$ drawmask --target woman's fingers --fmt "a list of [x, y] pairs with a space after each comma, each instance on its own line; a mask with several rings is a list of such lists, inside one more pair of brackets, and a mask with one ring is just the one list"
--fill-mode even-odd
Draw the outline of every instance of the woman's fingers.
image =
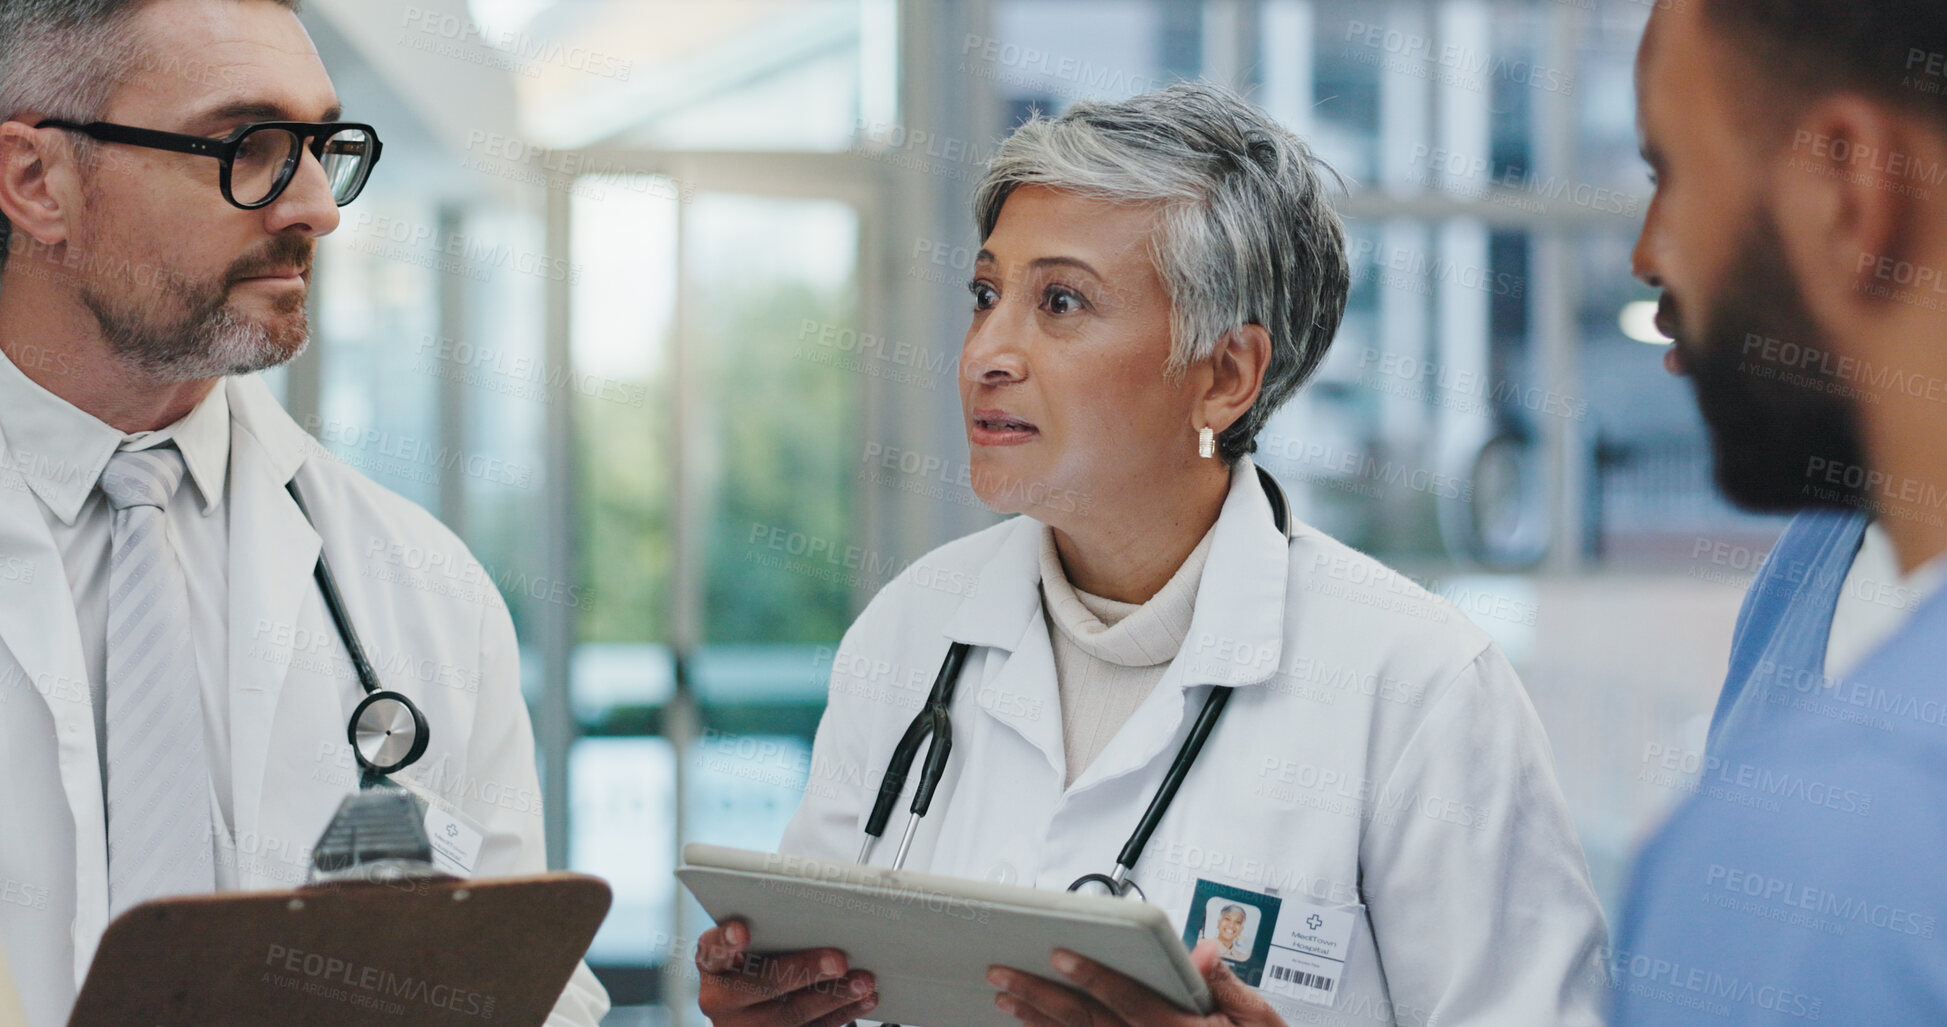
[[1050, 962], [1074, 986], [1091, 996], [1121, 1023], [1186, 1027], [1202, 1020], [1198, 1015], [1181, 1009], [1153, 989], [1121, 973], [1067, 950], [1056, 950]]
[[860, 1014], [846, 1011], [859, 1006], [876, 1006], [876, 983], [869, 973], [857, 971], [838, 979], [816, 983], [783, 996], [771, 1003], [747, 1011], [749, 1015], [747, 1022], [772, 1027], [801, 1027], [812, 1024], [844, 1024]]
[[1191, 954], [1192, 960], [1202, 974], [1216, 1006], [1216, 1015], [1242, 1027], [1284, 1027], [1284, 1022], [1275, 1009], [1253, 988], [1243, 982], [1217, 955], [1218, 949], [1214, 943], [1206, 939], [1199, 942]]
[[878, 996], [875, 992], [858, 1001], [829, 1014], [807, 1027], [840, 1027], [868, 1014], [877, 1006]]
[[988, 981], [1000, 990], [995, 1003], [1003, 1012], [1035, 1027], [1107, 1027], [1120, 1021], [1093, 999], [1063, 984], [1008, 967], [991, 967], [987, 976]]
[[705, 975], [704, 988], [709, 989], [720, 1008], [743, 1009], [817, 985], [826, 984], [845, 975], [848, 967], [843, 954], [834, 949], [821, 949], [769, 956], [745, 955], [740, 965], [730, 970]]
[[734, 968], [749, 942], [748, 928], [740, 920], [729, 920], [708, 930], [699, 938], [695, 961], [698, 971], [705, 974], [720, 973]]
[[[835, 949], [816, 949], [778, 955], [760, 956], [747, 952], [750, 938], [747, 924], [733, 920], [708, 930], [699, 939], [695, 962], [701, 978], [698, 999], [700, 1008], [713, 1022], [796, 1027], [821, 1018], [839, 1008], [856, 1003], [872, 993], [870, 974], [848, 974], [849, 966], [843, 953]], [[860, 979], [864, 987], [853, 990]]]

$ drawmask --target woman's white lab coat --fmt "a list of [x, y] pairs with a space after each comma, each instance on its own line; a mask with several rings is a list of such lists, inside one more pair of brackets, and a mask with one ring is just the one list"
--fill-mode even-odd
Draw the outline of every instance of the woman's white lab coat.
[[[1066, 787], [1054, 663], [1039, 593], [1039, 523], [1019, 517], [934, 550], [882, 590], [848, 632], [838, 652], [805, 797], [785, 835], [782, 851], [851, 861], [891, 751], [924, 698], [951, 641], [973, 645], [952, 709], [953, 757], [906, 865], [912, 869], [1060, 890], [1083, 873], [1108, 873], [1213, 685], [1235, 686], [1231, 702], [1131, 877], [1182, 929], [1199, 880], [1354, 914], [1346, 965], [1327, 1006], [1273, 997], [1290, 1022], [1511, 1027], [1598, 1024], [1605, 1004], [1604, 923], [1537, 718], [1513, 670], [1488, 637], [1451, 606], [1370, 558], [1302, 524], [1287, 545], [1247, 458], [1234, 469], [1184, 645], [1153, 692], [1071, 787]], [[903, 799], [872, 862], [890, 863], [907, 814]]]

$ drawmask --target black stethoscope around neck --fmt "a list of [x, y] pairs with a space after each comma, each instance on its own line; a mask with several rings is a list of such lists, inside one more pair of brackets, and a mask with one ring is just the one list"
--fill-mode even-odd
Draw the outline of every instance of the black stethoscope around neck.
[[[921, 818], [925, 816], [945, 771], [952, 745], [949, 709], [970, 645], [954, 641], [945, 656], [925, 705], [913, 719], [893, 752], [865, 828], [865, 836], [857, 862], [864, 864], [888, 823], [922, 743], [927, 745], [927, 754], [909, 810], [909, 816], [891, 869], [903, 868]], [[1199, 755], [1233, 691], [1230, 686], [1213, 687], [1133, 833], [1122, 848], [1110, 873], [1087, 873], [1069, 885], [1067, 891], [1143, 899], [1143, 893], [1129, 876]], [[1287, 497], [1271, 475], [1260, 467], [1255, 470], [1272, 508], [1274, 522], [1288, 543], [1295, 536]]]
[[[429, 741], [429, 730], [424, 714], [408, 696], [382, 687], [350, 619], [321, 545], [314, 575], [331, 618], [345, 647], [365, 695], [355, 708], [348, 722], [347, 736], [362, 772], [361, 789], [383, 784], [389, 776], [415, 763], [425, 754]], [[286, 487], [303, 517], [316, 528], [294, 478]]]

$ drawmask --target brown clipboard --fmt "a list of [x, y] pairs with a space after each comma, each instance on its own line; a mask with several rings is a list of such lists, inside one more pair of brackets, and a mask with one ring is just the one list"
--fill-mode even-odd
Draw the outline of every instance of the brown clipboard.
[[538, 1027], [545, 1022], [610, 907], [611, 893], [606, 882], [583, 874], [554, 873], [512, 878], [336, 884], [286, 891], [186, 896], [139, 904], [115, 920], [103, 935], [68, 1027], [220, 1027], [339, 1027], [447, 1025]]

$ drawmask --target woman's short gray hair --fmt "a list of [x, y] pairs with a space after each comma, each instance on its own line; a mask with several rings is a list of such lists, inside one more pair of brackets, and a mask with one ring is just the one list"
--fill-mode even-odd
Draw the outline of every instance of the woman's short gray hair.
[[1256, 449], [1255, 437], [1268, 419], [1317, 368], [1340, 324], [1351, 282], [1343, 229], [1325, 194], [1324, 179], [1337, 176], [1298, 138], [1230, 89], [1205, 83], [1184, 82], [1114, 103], [1078, 102], [1058, 118], [1034, 117], [1019, 127], [999, 148], [974, 196], [974, 212], [982, 240], [993, 232], [1007, 197], [1020, 185], [1044, 186], [1117, 202], [1162, 204], [1162, 220], [1152, 249], [1172, 302], [1172, 375], [1212, 353], [1219, 339], [1241, 325], [1262, 325], [1271, 339], [1272, 355], [1259, 397], [1247, 413], [1219, 436], [1219, 451], [1228, 462]]

